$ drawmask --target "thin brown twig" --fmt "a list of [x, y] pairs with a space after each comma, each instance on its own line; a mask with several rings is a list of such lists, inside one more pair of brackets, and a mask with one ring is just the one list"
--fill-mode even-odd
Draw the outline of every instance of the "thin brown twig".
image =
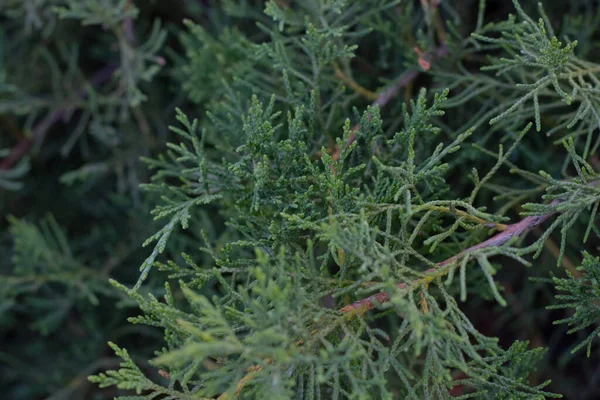
[[373, 101], [378, 98], [378, 94], [365, 88], [359, 84], [353, 79], [350, 76], [346, 75], [338, 65], [334, 63], [335, 76], [339, 79], [346, 84], [356, 92], [367, 99]]
[[433, 22], [438, 38], [441, 43], [446, 43], [447, 39], [446, 34], [440, 14], [439, 6], [439, 1], [435, 0], [431, 2], [431, 6], [433, 15]]

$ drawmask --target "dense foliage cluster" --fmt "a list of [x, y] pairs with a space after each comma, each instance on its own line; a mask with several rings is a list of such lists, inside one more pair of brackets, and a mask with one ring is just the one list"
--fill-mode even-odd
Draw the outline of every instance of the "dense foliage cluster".
[[493, 399], [598, 398], [599, 392], [600, 278], [598, 208], [600, 204], [600, 65], [597, 53], [600, 4], [590, 0], [568, 2], [412, 0], [179, 0], [174, 2], [121, 0], [6, 0], [0, 4], [0, 205], [3, 212], [0, 271], [0, 387], [9, 399], [95, 399]]

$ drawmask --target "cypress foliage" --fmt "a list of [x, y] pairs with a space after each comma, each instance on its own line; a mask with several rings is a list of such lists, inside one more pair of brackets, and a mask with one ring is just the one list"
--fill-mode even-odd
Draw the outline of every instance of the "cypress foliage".
[[5, 221], [0, 264], [0, 385], [9, 398], [232, 399], [503, 399], [596, 398], [600, 301], [598, 208], [600, 204], [599, 66], [595, 50], [600, 9], [591, 1], [533, 3], [522, 1], [279, 0], [140, 2], [129, 0], [38, 0], [0, 3], [0, 184]]

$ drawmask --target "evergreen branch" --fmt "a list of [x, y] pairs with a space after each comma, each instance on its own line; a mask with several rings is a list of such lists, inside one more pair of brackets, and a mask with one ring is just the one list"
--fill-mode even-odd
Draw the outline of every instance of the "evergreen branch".
[[[394, 83], [380, 92], [370, 106], [372, 107], [378, 106], [380, 108], [384, 107], [402, 88], [410, 84], [414, 81], [421, 71], [419, 68], [414, 68], [406, 71], [401, 74]], [[449, 54], [449, 49], [444, 43], [437, 49], [436, 53], [428, 58], [428, 62], [437, 59], [445, 57]], [[346, 140], [346, 147], [349, 147], [356, 139], [356, 132], [360, 126], [357, 123], [353, 128], [351, 133]], [[341, 148], [337, 145], [335, 150], [332, 154], [332, 159], [337, 160], [341, 153]], [[371, 116], [369, 113], [369, 119]]]
[[[558, 210], [554, 210], [541, 215], [528, 216], [516, 223], [508, 225], [503, 231], [484, 241], [468, 248], [449, 258], [436, 264], [436, 267], [424, 271], [423, 277], [415, 280], [410, 283], [403, 282], [395, 285], [397, 289], [405, 289], [412, 290], [437, 278], [446, 275], [450, 270], [449, 266], [453, 266], [467, 255], [470, 261], [474, 256], [468, 256], [476, 251], [487, 248], [498, 247], [503, 245], [512, 239], [540, 225], [558, 212]], [[370, 296], [343, 307], [339, 310], [344, 313], [361, 314], [376, 307], [376, 305], [384, 303], [390, 300], [390, 294], [384, 291]], [[551, 202], [550, 206], [556, 206], [564, 201], [556, 199]], [[596, 186], [600, 181], [589, 182], [589, 186]]]
[[569, 317], [554, 321], [554, 324], [567, 324], [570, 328], [567, 333], [571, 334], [582, 331], [588, 328], [593, 328], [591, 332], [572, 349], [571, 353], [574, 353], [585, 347], [587, 350], [587, 357], [590, 357], [592, 341], [596, 338], [600, 336], [600, 326], [597, 325], [600, 320], [600, 288], [597, 283], [600, 276], [600, 259], [584, 251], [582, 264], [577, 268], [578, 276], [574, 276], [571, 272], [567, 272], [567, 278], [562, 278], [552, 277], [551, 281], [553, 282], [557, 290], [563, 293], [555, 295], [559, 303], [548, 306], [547, 309], [573, 309], [574, 311]]
[[[457, 301], [474, 292], [505, 305], [515, 281], [500, 287], [495, 276], [499, 254], [528, 265], [524, 257], [548, 249], [567, 267], [564, 254], [576, 251], [565, 235], [577, 230], [600, 237], [595, 218], [600, 207], [600, 177], [587, 160], [600, 145], [594, 142], [600, 83], [594, 73], [598, 65], [575, 58], [570, 42], [565, 46], [556, 41], [547, 16], [538, 25], [515, 3], [519, 15], [500, 25], [484, 18], [486, 0], [479, 0], [476, 37], [463, 39], [471, 31], [453, 5], [431, 0], [399, 5], [401, 0], [375, 0], [367, 2], [270, 0], [265, 2], [211, 2], [200, 19], [184, 5], [177, 11], [197, 22], [180, 38], [184, 53], [172, 54], [175, 78], [183, 92], [175, 103], [164, 104], [150, 90], [147, 104], [138, 86], [152, 79], [158, 71], [154, 54], [164, 39], [156, 27], [146, 45], [139, 45], [133, 29], [147, 26], [148, 6], [138, 19], [134, 0], [110, 0], [115, 6], [98, 13], [93, 7], [99, 0], [68, 0], [58, 15], [107, 28], [118, 38], [119, 67], [109, 99], [116, 107], [105, 115], [95, 115], [93, 94], [84, 102], [72, 91], [79, 104], [35, 103], [47, 114], [59, 109], [88, 111], [97, 125], [109, 124], [112, 131], [89, 137], [94, 159], [104, 153], [133, 150], [140, 138], [149, 143], [142, 154], [155, 174], [142, 188], [154, 194], [148, 201], [163, 200], [150, 213], [164, 225], [143, 244], [155, 242], [148, 258], [132, 253], [131, 263], [141, 264], [141, 275], [133, 288], [110, 281], [140, 307], [143, 314], [128, 321], [164, 330], [164, 343], [152, 363], [162, 378], [155, 383], [124, 349], [111, 345], [123, 362], [118, 370], [91, 377], [92, 382], [138, 392], [122, 400], [167, 398], [229, 400], [260, 398], [278, 399], [421, 398], [557, 398], [531, 379], [543, 354], [542, 349], [527, 352], [528, 342], [517, 342], [506, 352], [496, 339], [476, 331], [477, 321], [463, 314]], [[517, 128], [532, 119], [538, 131], [549, 122], [555, 125], [548, 133], [567, 131], [565, 145], [577, 177], [568, 180], [568, 162], [561, 168], [540, 144], [544, 138], [525, 136], [532, 122], [518, 135]], [[163, 111], [176, 103], [186, 110], [192, 102], [201, 116], [191, 122], [178, 108], [177, 119], [183, 127], [170, 127], [181, 139], [167, 145], [167, 153], [154, 159], [153, 129], [158, 140]], [[562, 281], [567, 296], [578, 295], [585, 313], [563, 321], [578, 330], [598, 321], [589, 306], [587, 287], [598, 281], [596, 272], [577, 284]], [[155, 287], [161, 278], [146, 280], [151, 267], [168, 273], [168, 279], [179, 280], [179, 289]], [[488, 152], [489, 138], [500, 130], [504, 140], [515, 141], [508, 151]], [[484, 186], [506, 201], [497, 212], [487, 213], [493, 197], [475, 198]], [[482, 153], [462, 144], [488, 119], [498, 123], [476, 136]], [[525, 205], [512, 221], [503, 215], [516, 204], [524, 204], [544, 190], [543, 200]], [[104, 275], [124, 260], [121, 254], [97, 265]], [[491, 50], [511, 58], [469, 59], [475, 52]], [[39, 265], [61, 266], [61, 252], [53, 251]], [[497, 172], [507, 165], [522, 182], [509, 182]], [[499, 72], [498, 79], [471, 72], [482, 65]], [[353, 69], [353, 60], [368, 60], [368, 75]], [[384, 84], [376, 71], [396, 71]], [[578, 36], [586, 50], [592, 47], [585, 33]], [[360, 115], [356, 107], [366, 100], [372, 104]], [[567, 40], [578, 24], [565, 23]], [[147, 179], [132, 172], [131, 186]], [[21, 265], [27, 266], [26, 250], [41, 246], [23, 247]], [[526, 234], [539, 229], [539, 236], [525, 243]], [[451, 53], [453, 63], [434, 61]], [[447, 89], [428, 97], [431, 86]], [[330, 149], [323, 148], [331, 136], [338, 136]], [[560, 247], [550, 240], [561, 230]], [[458, 89], [463, 93], [447, 102], [447, 96]], [[168, 261], [156, 262], [168, 248]], [[495, 157], [492, 169], [483, 155]], [[87, 150], [87, 138], [81, 139], [80, 150]], [[80, 117], [80, 133], [89, 125]], [[586, 144], [576, 141], [588, 131]], [[86, 260], [74, 251], [73, 261]], [[467, 276], [467, 264], [477, 262]], [[97, 253], [80, 253], [97, 260]], [[490, 171], [480, 179], [478, 169]], [[386, 312], [365, 313], [375, 307]], [[536, 188], [523, 189], [529, 180]], [[46, 114], [30, 117], [37, 122]]]
[[[18, 180], [25, 176], [29, 170], [29, 163], [27, 158], [25, 156], [14, 168], [5, 170], [0, 169], [0, 188], [7, 190], [17, 191], [24, 187], [24, 184]], [[10, 150], [6, 149], [0, 149], [0, 158], [10, 154]]]

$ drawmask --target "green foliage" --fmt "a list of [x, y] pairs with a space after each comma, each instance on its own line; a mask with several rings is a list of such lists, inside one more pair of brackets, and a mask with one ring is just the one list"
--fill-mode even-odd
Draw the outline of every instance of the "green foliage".
[[564, 293], [555, 296], [561, 303], [547, 307], [551, 309], [572, 308], [576, 309], [572, 316], [564, 319], [555, 321], [554, 324], [566, 324], [571, 327], [568, 333], [573, 333], [581, 331], [589, 327], [594, 327], [593, 331], [572, 350], [573, 353], [585, 347], [587, 348], [587, 355], [590, 356], [592, 343], [593, 339], [600, 335], [600, 327], [596, 326], [600, 317], [600, 308], [597, 301], [600, 296], [600, 287], [598, 283], [600, 276], [600, 261], [598, 257], [594, 257], [585, 252], [582, 264], [577, 270], [582, 272], [584, 276], [575, 278], [572, 273], [568, 273], [568, 278], [560, 278], [554, 277], [553, 282], [557, 290]]
[[[0, 247], [8, 256], [0, 262], [0, 361], [0, 385], [10, 398], [229, 399], [538, 399], [583, 396], [587, 383], [592, 397], [595, 354], [590, 345], [599, 333], [599, 260], [591, 255], [600, 244], [597, 213], [600, 201], [598, 90], [596, 48], [600, 12], [581, 14], [588, 1], [530, 9], [530, 3], [513, 1], [508, 19], [498, 16], [509, 9], [505, 2], [365, 0], [175, 1], [167, 7], [162, 2], [41, 0], [0, 4], [0, 131], [0, 178], [0, 207], [8, 216]], [[569, 332], [583, 335], [573, 352], [587, 346], [587, 357], [572, 355], [583, 372], [570, 375], [556, 361], [568, 350], [555, 339], [563, 333], [539, 326], [547, 321], [569, 325]], [[545, 293], [556, 287], [558, 304]]]
[[[99, 305], [98, 295], [111, 293], [104, 274], [100, 271], [95, 271], [81, 264], [82, 260], [72, 249], [65, 234], [51, 215], [42, 220], [39, 227], [14, 218], [9, 218], [11, 225], [10, 232], [14, 240], [14, 254], [12, 260], [14, 271], [12, 276], [2, 276], [3, 311], [7, 312], [18, 306], [13, 302], [16, 297], [25, 296], [31, 315], [35, 320], [32, 325], [33, 329], [38, 330], [45, 335], [56, 330], [64, 321], [72, 308], [89, 303], [93, 305]], [[2, 317], [10, 318], [10, 313]]]
[[[205, 130], [198, 132], [199, 122], [177, 112], [182, 128], [171, 127], [186, 142], [169, 145], [169, 156], [147, 161], [157, 172], [147, 189], [162, 193], [165, 204], [154, 209], [155, 217], [171, 217], [169, 224], [148, 240], [158, 240], [156, 248], [143, 265], [141, 278], [132, 290], [118, 285], [138, 302], [145, 315], [130, 321], [164, 328], [167, 346], [152, 363], [168, 373], [172, 388], [181, 386], [181, 397], [190, 392], [202, 397], [235, 396], [279, 398], [324, 396], [328, 398], [392, 398], [388, 382], [396, 382], [394, 390], [412, 398], [446, 398], [453, 385], [452, 370], [463, 372], [466, 378], [457, 382], [472, 389], [472, 396], [498, 397], [500, 387], [507, 398], [554, 397], [540, 386], [530, 387], [522, 382], [524, 375], [513, 375], [522, 359], [531, 359], [523, 343], [506, 352], [473, 327], [445, 287], [453, 281], [439, 279], [461, 267], [460, 287], [465, 298], [467, 284], [465, 267], [475, 257], [488, 281], [490, 292], [504, 305], [493, 276], [495, 271], [488, 258], [503, 253], [525, 263], [518, 248], [499, 246], [474, 249], [433, 272], [427, 270], [443, 252], [435, 250], [460, 231], [472, 233], [459, 241], [466, 244], [485, 227], [504, 220], [473, 206], [477, 193], [507, 160], [529, 128], [523, 129], [508, 152], [499, 151], [497, 165], [478, 182], [466, 201], [459, 198], [447, 185], [448, 161], [475, 129], [459, 134], [449, 145], [424, 146], [441, 132], [429, 120], [442, 115], [448, 91], [435, 95], [430, 107], [423, 89], [409, 112], [405, 107], [402, 129], [387, 140], [378, 107], [366, 109], [353, 133], [349, 119], [344, 123], [338, 158], [331, 156], [313, 140], [325, 125], [312, 122], [326, 90], [312, 91], [310, 98], [293, 90], [294, 81], [316, 87], [308, 71], [283, 69], [282, 79], [287, 97], [279, 101], [273, 95], [266, 105], [254, 95], [238, 120], [230, 113], [228, 125], [211, 110]], [[240, 239], [231, 241], [219, 252], [209, 251], [201, 265], [188, 254], [186, 268], [171, 262], [158, 265], [179, 281], [189, 306], [176, 306], [169, 288], [164, 302], [137, 293], [165, 242], [179, 222], [185, 230], [192, 222], [190, 209], [210, 203], [217, 208]], [[369, 317], [327, 308], [318, 301], [324, 296], [341, 305], [351, 292], [361, 296], [382, 290], [392, 298], [383, 308], [405, 320], [397, 329], [388, 332], [371, 326]], [[324, 48], [307, 43], [330, 43], [329, 33], [320, 33], [307, 21], [304, 50], [319, 71], [345, 53], [323, 58]], [[113, 372], [91, 378], [96, 382], [153, 391], [153, 383], [146, 381], [142, 372], [129, 365], [126, 372]], [[273, 59], [275, 78], [282, 63], [296, 65], [280, 55], [295, 48], [295, 37], [286, 49], [262, 54]], [[196, 292], [213, 279], [220, 283], [220, 294], [210, 299]], [[230, 92], [231, 108], [243, 105], [240, 93]], [[406, 360], [423, 354], [423, 361], [409, 367]], [[284, 17], [267, 7], [276, 24]], [[262, 249], [255, 259], [247, 252], [247, 248]], [[454, 223], [444, 223], [443, 214], [456, 216]], [[416, 281], [414, 285], [398, 288], [395, 283]], [[437, 297], [424, 288], [430, 285], [436, 288]], [[254, 90], [250, 75], [243, 84]], [[275, 44], [283, 40], [271, 32]], [[421, 299], [412, 296], [420, 287]], [[207, 33], [196, 30], [200, 40]]]
[[[596, 99], [598, 81], [596, 75], [599, 65], [579, 58], [573, 52], [579, 42], [567, 39], [567, 43], [561, 42], [556, 35], [541, 3], [537, 3], [540, 18], [536, 21], [526, 14], [517, 1], [513, 0], [517, 15], [511, 15], [507, 21], [487, 24], [472, 34], [469, 52], [480, 53], [493, 51], [493, 56], [489, 56], [489, 64], [482, 67], [480, 71], [494, 71], [494, 76], [479, 73], [457, 74], [444, 72], [439, 76], [445, 76], [453, 80], [452, 87], [460, 88], [461, 94], [454, 98], [452, 104], [459, 105], [475, 97], [483, 96], [490, 98], [486, 106], [478, 111], [469, 123], [478, 125], [487, 121], [494, 126], [488, 133], [498, 132], [514, 126], [515, 121], [534, 120], [537, 132], [542, 131], [542, 119], [552, 127], [546, 131], [546, 136], [561, 135], [556, 144], [567, 138], [583, 139], [581, 155], [585, 158], [597, 151], [600, 145], [600, 140]], [[556, 113], [549, 117], [548, 112]]]

